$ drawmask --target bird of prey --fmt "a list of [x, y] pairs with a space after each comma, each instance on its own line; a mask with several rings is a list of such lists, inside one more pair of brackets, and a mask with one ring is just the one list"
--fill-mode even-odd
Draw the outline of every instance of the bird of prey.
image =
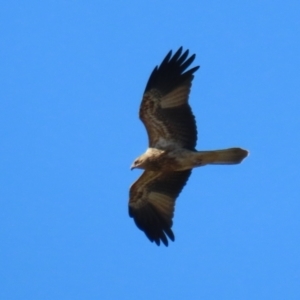
[[193, 168], [210, 164], [214, 165], [223, 164], [227, 165], [240, 163], [248, 154], [246, 150], [238, 148], [210, 151], [196, 151], [197, 131], [195, 119], [188, 101], [189, 94], [195, 72], [198, 70], [199, 66], [194, 67], [187, 70], [195, 58], [195, 54], [190, 56], [187, 49], [184, 53], [181, 47], [172, 57], [172, 50], [166, 56], [160, 65], [155, 67], [147, 83], [139, 111], [139, 117], [146, 127], [149, 145], [145, 153], [138, 157], [132, 165], [131, 169], [138, 168], [144, 170], [141, 177], [130, 187], [129, 214], [134, 220], [137, 227], [143, 231], [150, 240], [160, 246], [161, 242], [168, 247], [168, 238], [174, 242], [175, 237], [172, 230], [175, 201], [185, 185], [191, 173]]

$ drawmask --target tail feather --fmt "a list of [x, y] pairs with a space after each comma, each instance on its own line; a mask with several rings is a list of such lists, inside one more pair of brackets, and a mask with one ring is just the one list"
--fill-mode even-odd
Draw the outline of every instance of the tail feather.
[[248, 151], [245, 150], [240, 148], [229, 148], [229, 149], [210, 151], [200, 151], [197, 153], [201, 154], [201, 158], [202, 162], [203, 165], [208, 164], [239, 164], [244, 158], [248, 156]]

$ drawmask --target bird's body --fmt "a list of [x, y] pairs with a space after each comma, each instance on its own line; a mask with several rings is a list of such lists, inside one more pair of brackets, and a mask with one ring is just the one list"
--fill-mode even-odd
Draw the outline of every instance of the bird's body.
[[163, 150], [155, 148], [148, 148], [145, 153], [138, 157], [135, 161], [136, 166], [134, 165], [130, 168], [137, 168], [152, 171], [169, 172], [178, 171], [182, 171], [191, 169], [209, 164], [236, 164], [242, 161], [246, 154], [247, 156], [247, 151], [240, 148], [233, 148], [221, 150], [209, 151], [192, 151], [187, 149], [181, 148]]
[[188, 99], [194, 72], [200, 67], [195, 67], [185, 72], [194, 59], [195, 55], [188, 57], [188, 50], [182, 54], [182, 47], [172, 56], [171, 50], [158, 68], [154, 69], [147, 84], [140, 109], [140, 118], [146, 127], [149, 139], [149, 146], [145, 153], [138, 157], [131, 166], [132, 169], [137, 168], [145, 170], [141, 176], [130, 188], [129, 215], [134, 218], [136, 225], [146, 234], [149, 239], [159, 245], [161, 241], [168, 246], [167, 236], [174, 241], [174, 235], [171, 228], [174, 210], [175, 201], [186, 183], [193, 168], [210, 164], [238, 164], [248, 155], [247, 151], [240, 148], [233, 148], [211, 151], [199, 151], [195, 149], [197, 138], [197, 132], [195, 118], [188, 103]]

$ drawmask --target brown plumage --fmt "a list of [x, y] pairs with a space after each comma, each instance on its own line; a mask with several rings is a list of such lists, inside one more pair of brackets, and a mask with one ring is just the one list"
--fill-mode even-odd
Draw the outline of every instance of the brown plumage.
[[167, 55], [161, 64], [154, 69], [148, 81], [141, 104], [139, 115], [146, 128], [148, 134], [149, 144], [147, 151], [135, 160], [131, 169], [138, 168], [145, 170], [141, 176], [130, 188], [129, 215], [133, 218], [138, 228], [142, 230], [150, 240], [158, 245], [162, 242], [167, 246], [168, 238], [174, 242], [174, 235], [172, 229], [175, 201], [189, 178], [192, 168], [209, 164], [238, 164], [248, 155], [247, 151], [240, 148], [234, 148], [211, 151], [196, 151], [197, 132], [195, 118], [188, 103], [189, 94], [194, 76], [193, 73], [198, 70], [199, 66], [186, 70], [195, 59], [195, 55], [188, 57], [188, 49], [183, 54], [181, 47], [172, 57], [172, 50]]

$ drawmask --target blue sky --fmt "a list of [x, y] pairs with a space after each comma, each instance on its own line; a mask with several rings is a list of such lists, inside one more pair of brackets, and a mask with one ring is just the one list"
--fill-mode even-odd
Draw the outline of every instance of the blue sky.
[[[300, 140], [299, 101], [300, 1], [105, 1], [9, 1], [2, 3], [0, 15], [1, 102], [0, 119], [0, 238], [0, 299], [6, 299], [300, 299], [300, 234], [299, 165]], [[181, 46], [196, 54], [194, 65], [201, 65], [194, 80], [190, 100], [198, 125], [198, 149], [203, 150], [240, 146], [250, 151], [250, 156], [239, 166], [210, 166], [196, 169], [177, 201], [173, 229], [177, 240], [167, 248], [150, 243], [129, 217], [127, 205], [129, 188], [142, 172], [129, 170], [131, 162], [147, 148], [147, 133], [138, 117], [138, 109], [148, 76], [169, 50], [176, 50]]]

